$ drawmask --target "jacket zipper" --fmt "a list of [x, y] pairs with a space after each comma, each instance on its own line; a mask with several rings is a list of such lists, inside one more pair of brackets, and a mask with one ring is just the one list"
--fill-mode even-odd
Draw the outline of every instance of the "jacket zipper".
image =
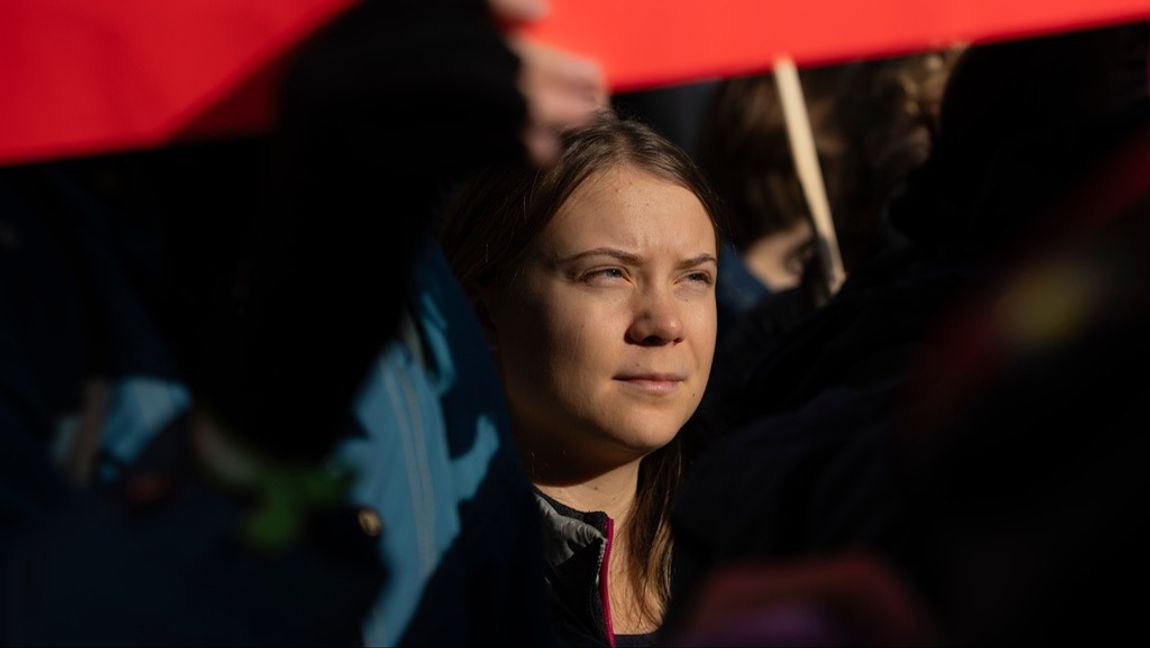
[[613, 630], [613, 625], [608, 585], [609, 562], [613, 541], [613, 520], [608, 516], [606, 528], [606, 540], [600, 570], [600, 590], [608, 643], [611, 648], [616, 648], [615, 636]]

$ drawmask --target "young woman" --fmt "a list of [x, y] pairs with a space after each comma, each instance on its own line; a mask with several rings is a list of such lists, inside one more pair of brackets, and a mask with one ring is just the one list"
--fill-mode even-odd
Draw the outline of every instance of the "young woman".
[[559, 163], [545, 171], [514, 170], [488, 175], [463, 195], [444, 232], [444, 246], [456, 272], [477, 308], [509, 399], [515, 437], [542, 508], [550, 587], [560, 639], [576, 645], [643, 645], [660, 625], [668, 590], [671, 544], [668, 513], [683, 465], [677, 434], [695, 410], [708, 380], [716, 331], [717, 222], [713, 199], [697, 169], [682, 152], [643, 125], [606, 117], [564, 137]]

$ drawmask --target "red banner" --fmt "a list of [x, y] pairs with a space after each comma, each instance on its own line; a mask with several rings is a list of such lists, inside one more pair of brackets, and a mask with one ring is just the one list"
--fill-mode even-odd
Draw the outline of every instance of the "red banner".
[[0, 164], [154, 146], [177, 138], [184, 132], [219, 134], [250, 131], [269, 122], [271, 82], [275, 66], [301, 39], [351, 4], [354, 0], [0, 0]]
[[600, 60], [612, 87], [618, 91], [707, 78], [737, 75], [766, 70], [779, 56], [790, 56], [801, 65], [840, 62], [851, 59], [909, 53], [953, 44], [1016, 38], [1150, 18], [1150, 0], [551, 0], [550, 16], [525, 30], [525, 34]]
[[[352, 4], [356, 0], [0, 0], [0, 165], [160, 145], [183, 137], [249, 132], [267, 125], [271, 118], [269, 101], [283, 56], [317, 28]], [[553, 0], [550, 17], [526, 29], [528, 35], [600, 60], [614, 89], [627, 89], [765, 70], [778, 56], [789, 55], [803, 65], [907, 52], [965, 41], [1012, 38], [1150, 17], [1149, 0]]]

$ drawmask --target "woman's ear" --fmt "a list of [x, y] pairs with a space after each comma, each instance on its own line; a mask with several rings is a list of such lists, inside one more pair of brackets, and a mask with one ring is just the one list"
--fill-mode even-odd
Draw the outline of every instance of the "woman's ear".
[[483, 294], [472, 297], [471, 301], [471, 305], [482, 328], [487, 343], [489, 348], [493, 354], [498, 350], [498, 330], [491, 312], [491, 296], [488, 294]]

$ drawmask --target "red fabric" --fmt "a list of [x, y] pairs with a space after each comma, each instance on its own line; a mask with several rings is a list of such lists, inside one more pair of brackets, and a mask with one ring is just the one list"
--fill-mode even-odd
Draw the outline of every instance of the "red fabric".
[[[0, 0], [0, 164], [158, 145], [185, 131], [206, 134], [248, 131], [268, 124], [271, 84], [266, 74], [284, 54], [304, 37], [355, 0]], [[209, 120], [202, 128], [198, 123], [201, 118]], [[241, 94], [243, 101], [227, 100]], [[211, 108], [230, 104], [224, 111]]]
[[801, 64], [832, 63], [854, 58], [900, 54], [963, 42], [1008, 39], [1135, 20], [1150, 17], [1150, 0], [618, 0], [550, 0], [553, 10], [548, 18], [523, 30], [529, 36], [600, 59], [610, 84], [617, 91], [720, 76], [729, 76], [767, 70], [778, 56], [789, 55]]
[[[283, 56], [310, 33], [356, 0], [0, 0], [0, 165], [158, 145], [178, 138], [247, 132], [264, 128], [272, 118], [269, 101]], [[529, 35], [601, 60], [614, 90], [765, 70], [778, 55], [787, 54], [806, 64], [913, 51], [954, 42], [1008, 38], [1150, 17], [1150, 0], [866, 0], [552, 0], [551, 16], [526, 30]]]

